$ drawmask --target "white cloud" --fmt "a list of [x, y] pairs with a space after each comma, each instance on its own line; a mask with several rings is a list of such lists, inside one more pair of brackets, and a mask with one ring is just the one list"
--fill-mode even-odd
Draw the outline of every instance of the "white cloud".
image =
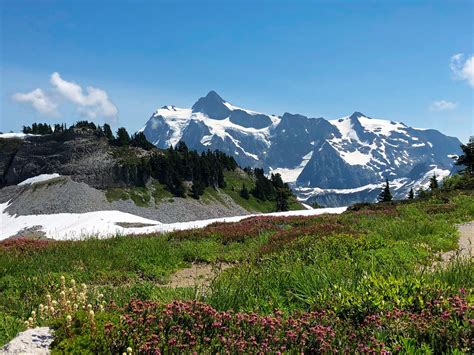
[[459, 53], [452, 56], [450, 63], [450, 67], [454, 75], [454, 79], [465, 80], [468, 82], [470, 86], [474, 87], [474, 54], [467, 58], [463, 53]]
[[61, 102], [67, 101], [73, 104], [81, 115], [85, 116], [91, 119], [102, 118], [110, 122], [116, 122], [118, 114], [118, 109], [110, 100], [106, 91], [90, 86], [86, 87], [85, 92], [81, 86], [73, 82], [62, 79], [59, 73], [55, 72], [51, 75], [50, 82], [54, 89], [47, 93], [40, 88], [38, 88], [28, 93], [17, 93], [12, 96], [12, 99], [17, 102], [31, 105], [36, 111], [45, 116], [56, 117], [60, 115], [58, 109]]
[[90, 86], [86, 88], [87, 94], [84, 94], [82, 87], [75, 83], [62, 79], [59, 73], [56, 72], [51, 75], [50, 82], [55, 88], [59, 94], [71, 102], [78, 106], [78, 111], [82, 114], [90, 118], [103, 117], [109, 120], [115, 121], [117, 119], [118, 111], [117, 107], [111, 102], [106, 91]]
[[44, 90], [39, 88], [27, 93], [17, 93], [12, 96], [13, 100], [20, 103], [29, 104], [38, 112], [43, 115], [55, 117], [59, 116], [59, 112], [57, 110], [57, 103], [55, 102], [42, 91]]
[[437, 111], [452, 110], [456, 108], [457, 107], [457, 103], [452, 102], [444, 100], [439, 100], [441, 101], [436, 101], [431, 104], [430, 109], [433, 111]]

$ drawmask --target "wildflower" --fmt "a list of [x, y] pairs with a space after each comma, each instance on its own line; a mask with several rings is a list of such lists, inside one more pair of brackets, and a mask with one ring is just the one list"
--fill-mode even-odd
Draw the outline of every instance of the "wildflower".
[[127, 349], [127, 354], [132, 354], [132, 349], [133, 348], [129, 347]]

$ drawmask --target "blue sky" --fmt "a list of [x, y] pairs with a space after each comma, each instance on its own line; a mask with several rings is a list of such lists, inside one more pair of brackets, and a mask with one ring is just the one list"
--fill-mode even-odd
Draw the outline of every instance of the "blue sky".
[[[46, 1], [2, 0], [1, 5], [1, 110], [0, 131], [18, 131], [21, 126], [35, 121], [72, 123], [85, 117], [94, 117], [99, 124], [105, 120], [134, 131], [142, 127], [155, 108], [169, 104], [188, 108], [211, 89], [236, 105], [271, 114], [298, 113], [313, 117], [338, 118], [359, 110], [369, 116], [399, 121], [417, 127], [435, 128], [464, 140], [473, 132], [474, 105], [473, 46], [474, 1], [168, 1]], [[87, 92], [89, 86], [97, 88]]]

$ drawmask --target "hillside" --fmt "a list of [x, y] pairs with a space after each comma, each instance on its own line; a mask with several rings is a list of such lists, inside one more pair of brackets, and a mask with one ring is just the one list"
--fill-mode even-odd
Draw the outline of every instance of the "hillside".
[[291, 353], [310, 353], [342, 351], [352, 352], [441, 353], [472, 353], [472, 292], [474, 285], [472, 256], [459, 250], [457, 224], [474, 220], [474, 185], [471, 176], [451, 178], [445, 187], [432, 192], [422, 199], [401, 202], [357, 205], [342, 214], [307, 217], [256, 217], [233, 223], [213, 224], [205, 228], [166, 234], [59, 242], [53, 241], [10, 240], [0, 243], [0, 331], [0, 344], [5, 343], [26, 327], [48, 325], [55, 329], [53, 350], [59, 352], [130, 353], [155, 351], [166, 352], [252, 352], [259, 351]]
[[[161, 150], [151, 146], [146, 149], [133, 145], [133, 139], [126, 145], [120, 145], [105, 136], [98, 127], [75, 127], [45, 135], [21, 134], [14, 135], [8, 134], [0, 136], [0, 204], [10, 201], [5, 213], [20, 215], [36, 215], [66, 213], [83, 213], [115, 210], [165, 223], [181, 222], [261, 212], [277, 211], [276, 188], [271, 185], [273, 195], [265, 198], [257, 198], [253, 192], [258, 180], [253, 171], [240, 169], [233, 159], [218, 152], [208, 152], [201, 154], [188, 150], [184, 144], [176, 149]], [[285, 209], [301, 209], [302, 207], [291, 194], [287, 194], [288, 204]], [[30, 184], [25, 184], [29, 179], [43, 175], [55, 178]], [[247, 198], [242, 198], [240, 192], [244, 184], [249, 191]]]
[[298, 114], [285, 113], [280, 116], [261, 113], [235, 106], [221, 97], [216, 92], [212, 91], [201, 98], [190, 108], [180, 108], [168, 105], [156, 110], [140, 131], [157, 147], [164, 148], [174, 145], [179, 141], [184, 141], [190, 148], [198, 150], [217, 149], [235, 158], [239, 165], [264, 168], [267, 173], [273, 172], [281, 174], [284, 181], [292, 184], [299, 197], [309, 204], [316, 202], [325, 206], [346, 206], [356, 202], [375, 202], [379, 186], [387, 177], [393, 183], [395, 198], [404, 198], [409, 190], [427, 186], [429, 178], [434, 174], [442, 178], [449, 175], [453, 167], [452, 156], [460, 153], [460, 141], [456, 138], [447, 136], [435, 130], [414, 128], [403, 123], [373, 118], [357, 111], [349, 116], [334, 120], [327, 120], [321, 117], [313, 118]]

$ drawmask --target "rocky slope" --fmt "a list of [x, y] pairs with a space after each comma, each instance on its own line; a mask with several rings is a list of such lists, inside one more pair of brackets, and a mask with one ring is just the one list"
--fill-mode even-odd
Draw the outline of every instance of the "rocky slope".
[[147, 206], [138, 206], [131, 199], [111, 201], [107, 199], [105, 191], [96, 189], [82, 182], [72, 181], [70, 177], [61, 176], [61, 177], [37, 184], [20, 186], [14, 185], [0, 189], [0, 204], [10, 201], [10, 205], [5, 211], [11, 215], [30, 215], [68, 213], [84, 213], [98, 211], [115, 210], [166, 223], [171, 223], [249, 214], [247, 210], [238, 205], [227, 195], [221, 192], [217, 192], [217, 198], [196, 200], [191, 198], [168, 198], [156, 201], [152, 198]]
[[130, 182], [129, 178], [121, 175], [121, 164], [114, 156], [114, 151], [105, 138], [97, 136], [89, 130], [76, 129], [58, 134], [39, 136], [30, 135], [19, 138], [0, 138], [0, 186], [13, 185], [33, 176], [48, 173], [57, 173], [61, 175], [70, 176], [74, 181], [86, 183], [91, 186], [98, 188], [103, 188], [113, 186], [122, 186]]
[[[114, 147], [103, 137], [98, 136], [96, 131], [85, 129], [74, 129], [61, 133], [42, 136], [24, 135], [20, 134], [6, 138], [0, 137], [0, 203], [10, 202], [10, 206], [4, 211], [10, 215], [29, 215], [67, 213], [83, 213], [96, 211], [115, 210], [132, 214], [164, 223], [171, 223], [248, 214], [254, 210], [243, 208], [222, 190], [217, 190], [204, 196], [200, 199], [174, 197], [169, 193], [159, 196], [152, 196], [152, 190], [157, 187], [165, 191], [164, 187], [150, 177], [146, 178], [146, 185], [140, 188], [138, 197], [147, 195], [146, 203], [138, 203], [123, 192], [129, 189], [135, 189], [143, 183], [134, 172], [130, 161], [151, 153], [141, 149], [132, 147], [120, 148]], [[22, 184], [25, 180], [42, 174], [59, 174], [58, 178], [33, 184]], [[121, 193], [118, 198], [110, 197], [107, 193], [112, 189]]]
[[152, 143], [161, 148], [165, 148], [182, 140], [190, 147], [199, 151], [218, 149], [234, 157], [240, 166], [262, 167], [268, 172], [279, 172], [285, 181], [291, 183], [301, 198], [308, 202], [316, 201], [327, 206], [345, 205], [360, 201], [372, 201], [376, 198], [381, 183], [387, 178], [392, 182], [395, 197], [405, 197], [411, 187], [418, 188], [427, 184], [430, 177], [435, 173], [441, 178], [449, 174], [453, 166], [452, 156], [460, 153], [460, 141], [456, 138], [447, 136], [435, 130], [412, 128], [403, 123], [371, 118], [359, 112], [337, 120], [327, 120], [323, 118], [312, 118], [297, 114], [286, 113], [281, 116], [267, 115], [235, 106], [212, 91], [201, 98], [189, 109], [165, 106], [155, 112], [141, 130]]

